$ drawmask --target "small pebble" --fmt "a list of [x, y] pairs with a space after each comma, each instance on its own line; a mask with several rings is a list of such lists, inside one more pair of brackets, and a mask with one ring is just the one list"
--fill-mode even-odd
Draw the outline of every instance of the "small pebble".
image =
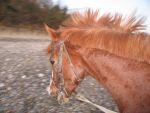
[[38, 76], [39, 77], [43, 77], [46, 76], [42, 73], [39, 73]]
[[42, 83], [39, 85], [43, 86], [46, 84]]
[[0, 83], [0, 88], [4, 87], [6, 85], [4, 83]]
[[17, 67], [20, 67], [21, 65], [22, 64], [18, 64]]
[[13, 88], [9, 87], [8, 86], [7, 90], [11, 90]]
[[12, 79], [13, 77], [13, 75], [12, 74], [8, 74], [8, 79]]
[[25, 79], [27, 77], [24, 75], [23, 74], [22, 79]]
[[10, 61], [11, 59], [10, 58], [6, 58], [5, 61]]
[[37, 69], [38, 70], [34, 70], [37, 72], [41, 71]]
[[103, 89], [105, 88], [100, 88], [101, 91], [105, 90]]
[[1, 74], [5, 74], [7, 72], [4, 71], [2, 72], [1, 73]]
[[43, 79], [42, 82], [46, 82], [47, 80], [48, 79]]

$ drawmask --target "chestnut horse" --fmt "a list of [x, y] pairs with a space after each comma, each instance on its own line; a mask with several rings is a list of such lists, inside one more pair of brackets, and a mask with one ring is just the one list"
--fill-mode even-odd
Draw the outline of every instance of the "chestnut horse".
[[52, 72], [50, 85], [48, 88], [49, 93], [56, 94], [59, 100], [67, 101], [69, 97], [74, 92], [78, 85], [85, 77], [89, 75], [94, 78], [109, 91], [112, 96], [117, 104], [120, 111], [120, 113], [150, 113], [150, 36], [147, 34], [140, 31], [145, 27], [143, 24], [143, 18], [138, 19], [134, 16], [130, 16], [125, 18], [118, 14], [112, 15], [108, 13], [100, 16], [98, 11], [93, 11], [89, 10], [81, 14], [78, 12], [71, 15], [62, 25], [59, 29], [55, 30], [45, 25], [46, 29], [49, 34], [51, 38], [51, 44], [48, 46], [47, 51], [50, 55], [50, 61], [52, 65]]

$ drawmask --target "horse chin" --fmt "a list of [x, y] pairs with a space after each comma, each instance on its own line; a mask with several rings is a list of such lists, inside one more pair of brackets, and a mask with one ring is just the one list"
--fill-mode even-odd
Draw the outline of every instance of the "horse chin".
[[61, 91], [58, 95], [57, 99], [59, 104], [62, 104], [60, 105], [65, 104], [69, 102], [69, 97], [68, 97], [62, 92]]

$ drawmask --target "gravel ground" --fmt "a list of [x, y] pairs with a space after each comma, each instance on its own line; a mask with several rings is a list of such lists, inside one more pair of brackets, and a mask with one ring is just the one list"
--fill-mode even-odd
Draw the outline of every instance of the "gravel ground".
[[[78, 101], [72, 96], [70, 102], [64, 105], [59, 105], [55, 98], [48, 96], [46, 89], [49, 83], [49, 76], [50, 70], [49, 65], [48, 58], [42, 50], [48, 45], [48, 40], [26, 39], [22, 39], [0, 38], [0, 113], [103, 113], [96, 108], [85, 103]], [[116, 105], [106, 90], [101, 86], [93, 79], [89, 77], [87, 77], [78, 88], [76, 92], [80, 93], [95, 103], [103, 106], [111, 110], [118, 111]]]

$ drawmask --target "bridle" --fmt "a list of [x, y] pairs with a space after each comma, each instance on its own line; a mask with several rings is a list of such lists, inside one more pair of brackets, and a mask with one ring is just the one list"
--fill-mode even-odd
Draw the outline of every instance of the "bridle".
[[[50, 87], [53, 82], [54, 86], [56, 84], [54, 80], [53, 81], [54, 76], [54, 72], [56, 69], [56, 74], [57, 84], [59, 80], [59, 85], [58, 87], [59, 91], [58, 96], [58, 100], [65, 95], [69, 97], [70, 96], [70, 92], [66, 90], [64, 82], [64, 78], [63, 67], [63, 58], [65, 54], [69, 62], [70, 67], [71, 65], [71, 69], [72, 69], [74, 74], [77, 81], [80, 82], [81, 80], [79, 77], [79, 75], [77, 71], [76, 71], [74, 66], [72, 62], [69, 54], [63, 41], [61, 42], [60, 42], [56, 45], [59, 47], [58, 54], [58, 58], [57, 63], [55, 68], [54, 65], [55, 62], [52, 58], [51, 56], [50, 59], [49, 59], [51, 64], [52, 64], [51, 74], [50, 79]], [[54, 42], [50, 43], [52, 44], [52, 48], [51, 52], [52, 56], [51, 54], [52, 57], [54, 53], [54, 48], [55, 44]]]

